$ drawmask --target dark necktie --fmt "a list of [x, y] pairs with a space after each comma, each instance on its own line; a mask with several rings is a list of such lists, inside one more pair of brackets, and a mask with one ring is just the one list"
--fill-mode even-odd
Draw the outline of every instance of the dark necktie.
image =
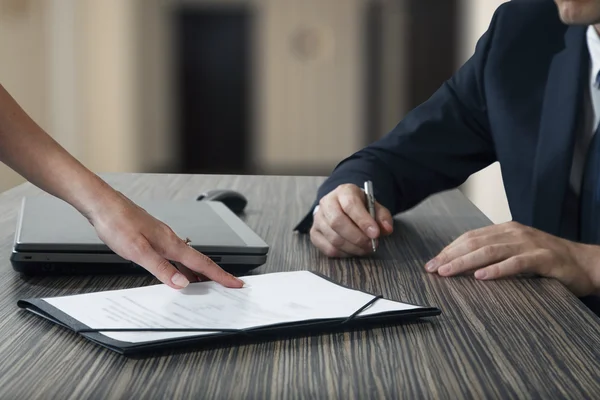
[[[596, 130], [588, 148], [585, 162], [580, 198], [581, 203], [580, 216], [580, 240], [585, 243], [594, 244], [600, 244], [600, 137], [599, 126]], [[600, 90], [600, 71], [596, 77], [596, 84], [594, 90]]]

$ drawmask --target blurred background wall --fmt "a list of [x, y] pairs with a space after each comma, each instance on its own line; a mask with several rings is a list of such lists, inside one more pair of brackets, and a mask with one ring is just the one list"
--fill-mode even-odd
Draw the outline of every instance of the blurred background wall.
[[[425, 100], [471, 55], [477, 40], [486, 29], [500, 0], [0, 0], [0, 81], [34, 119], [86, 165], [96, 172], [142, 172], [303, 174], [327, 175], [339, 160], [388, 132], [408, 111]], [[497, 164], [471, 177], [461, 189], [495, 222], [509, 221], [510, 217]], [[23, 181], [3, 165], [0, 169], [0, 189], [5, 190]]]

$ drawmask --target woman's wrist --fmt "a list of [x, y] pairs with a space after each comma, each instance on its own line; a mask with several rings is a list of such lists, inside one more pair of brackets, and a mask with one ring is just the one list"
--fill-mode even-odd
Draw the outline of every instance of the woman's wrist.
[[61, 197], [75, 208], [91, 222], [112, 207], [123, 201], [122, 195], [97, 175], [83, 167], [85, 171], [79, 173], [75, 181], [71, 181], [72, 184], [67, 189], [65, 195]]

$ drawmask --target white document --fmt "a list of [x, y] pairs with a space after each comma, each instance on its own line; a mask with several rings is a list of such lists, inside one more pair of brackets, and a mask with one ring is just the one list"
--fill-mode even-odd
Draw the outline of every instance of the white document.
[[[214, 282], [193, 283], [183, 290], [175, 290], [163, 284], [138, 288], [42, 299], [92, 329], [139, 328], [216, 329], [243, 329], [289, 322], [321, 319], [349, 317], [375, 297], [363, 292], [345, 288], [307, 271], [276, 273], [243, 277], [246, 286], [240, 289], [228, 289]], [[114, 332], [106, 331], [101, 333], [116, 340], [135, 343], [190, 336], [207, 335], [211, 332]], [[383, 299], [379, 300], [359, 315], [363, 316], [390, 311], [417, 309], [422, 307]]]

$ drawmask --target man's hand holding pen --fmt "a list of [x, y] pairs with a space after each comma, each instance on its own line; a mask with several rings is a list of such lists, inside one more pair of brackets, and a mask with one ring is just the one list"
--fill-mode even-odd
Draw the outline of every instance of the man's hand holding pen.
[[[381, 236], [386, 236], [392, 233], [393, 229], [392, 217], [389, 211], [369, 196], [368, 190], [363, 191], [358, 186], [351, 184], [345, 184], [339, 186], [321, 199], [318, 209], [314, 215], [314, 220], [310, 233], [312, 243], [329, 257], [340, 257], [363, 256], [373, 252], [373, 243]], [[369, 197], [373, 200], [374, 218], [370, 213], [368, 205]]]

